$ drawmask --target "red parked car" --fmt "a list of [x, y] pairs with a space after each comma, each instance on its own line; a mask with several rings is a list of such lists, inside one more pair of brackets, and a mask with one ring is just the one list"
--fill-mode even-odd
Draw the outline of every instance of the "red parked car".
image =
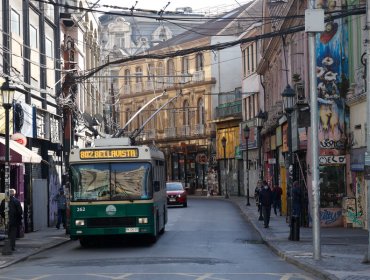
[[167, 193], [167, 204], [170, 205], [182, 205], [183, 207], [187, 207], [187, 192], [182, 182], [168, 182], [166, 183]]

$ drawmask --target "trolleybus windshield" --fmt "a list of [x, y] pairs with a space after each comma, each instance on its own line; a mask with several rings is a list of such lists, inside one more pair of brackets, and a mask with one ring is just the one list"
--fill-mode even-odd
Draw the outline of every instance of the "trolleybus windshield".
[[126, 162], [124, 163], [106, 163], [74, 164], [70, 166], [71, 174], [71, 201], [112, 200], [130, 200], [151, 199], [153, 192], [149, 179], [150, 177], [151, 163]]

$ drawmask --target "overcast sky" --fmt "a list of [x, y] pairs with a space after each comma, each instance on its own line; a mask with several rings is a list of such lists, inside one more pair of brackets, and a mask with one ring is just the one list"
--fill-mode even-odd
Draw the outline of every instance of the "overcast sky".
[[[183, 7], [190, 7], [196, 12], [200, 12], [204, 11], [209, 12], [215, 12], [215, 10], [223, 11], [227, 11], [235, 8], [242, 4], [249, 2], [251, 0], [137, 0], [138, 2], [134, 8], [143, 9], [157, 10], [158, 11], [162, 9], [170, 2], [169, 6], [166, 9], [166, 11], [175, 11], [176, 8]], [[101, 5], [117, 5], [117, 6], [130, 8], [135, 5], [136, 0], [96, 0], [88, 1], [94, 3], [97, 1]]]

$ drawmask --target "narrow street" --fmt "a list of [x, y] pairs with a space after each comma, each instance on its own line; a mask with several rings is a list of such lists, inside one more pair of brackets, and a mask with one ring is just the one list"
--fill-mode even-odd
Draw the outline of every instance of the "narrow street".
[[165, 232], [154, 245], [136, 239], [118, 243], [111, 240], [86, 249], [81, 247], [79, 243], [74, 241], [69, 242], [62, 246], [46, 251], [1, 271], [0, 279], [147, 279], [282, 279], [317, 279], [287, 263], [270, 251], [249, 223], [244, 220], [237, 207], [227, 201], [218, 200], [190, 199], [187, 208], [169, 207], [169, 219]]

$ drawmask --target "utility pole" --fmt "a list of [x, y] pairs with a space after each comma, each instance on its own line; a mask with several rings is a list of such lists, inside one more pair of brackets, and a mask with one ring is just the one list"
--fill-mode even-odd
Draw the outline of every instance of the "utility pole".
[[[366, 26], [365, 30], [367, 31], [366, 50], [366, 58], [367, 56], [366, 65], [366, 80], [367, 102], [366, 129], [367, 127], [366, 134], [366, 143], [367, 147], [365, 155], [365, 171], [369, 170], [370, 162], [370, 94], [369, 96], [370, 90], [370, 0], [367, 0], [366, 19]], [[367, 215], [368, 237], [368, 248], [365, 256], [364, 263], [370, 263], [370, 190], [369, 185], [370, 187], [370, 181], [368, 177], [366, 181], [367, 189]]]
[[311, 138], [312, 160], [312, 168], [311, 172], [312, 176], [312, 188], [313, 204], [312, 211], [313, 251], [313, 257], [316, 261], [321, 259], [320, 215], [319, 217], [320, 196], [319, 175], [319, 157], [318, 134], [318, 114], [317, 91], [316, 64], [316, 32], [323, 32], [325, 28], [324, 21], [324, 9], [315, 9], [315, 1], [310, 0], [309, 8], [305, 12], [305, 31], [308, 35], [309, 61], [310, 108], [311, 126]]

